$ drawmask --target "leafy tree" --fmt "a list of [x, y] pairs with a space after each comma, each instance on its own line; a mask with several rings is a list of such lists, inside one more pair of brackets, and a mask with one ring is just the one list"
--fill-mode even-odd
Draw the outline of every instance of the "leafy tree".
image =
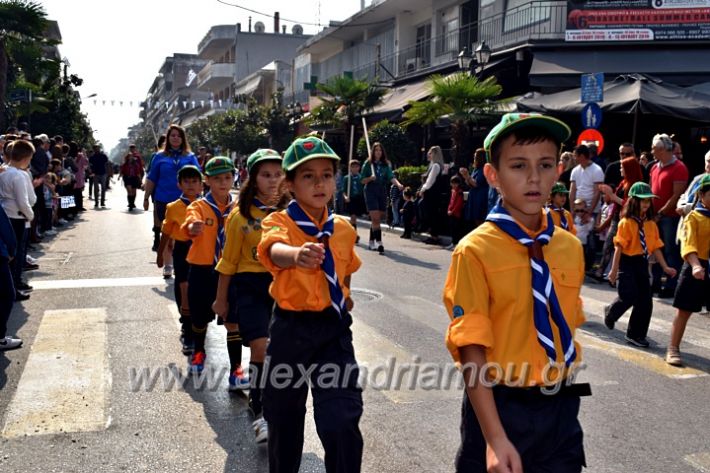
[[8, 56], [8, 51], [14, 48], [29, 47], [30, 45], [43, 42], [43, 34], [47, 25], [46, 13], [40, 3], [26, 0], [2, 0], [0, 6], [0, 130], [4, 130], [6, 126], [8, 117], [7, 97], [8, 79], [14, 77], [16, 71], [11, 71], [12, 58]]
[[490, 113], [496, 109], [499, 103], [494, 100], [502, 92], [502, 88], [493, 76], [482, 80], [463, 72], [444, 77], [440, 75], [434, 75], [429, 78], [429, 83], [432, 93], [432, 100], [422, 102], [410, 101], [411, 108], [404, 113], [405, 125], [416, 124], [428, 127], [439, 118], [446, 116], [451, 120], [451, 135], [452, 143], [455, 153], [455, 165], [462, 166], [472, 154], [471, 127], [476, 121], [478, 116]]
[[[374, 126], [369, 129], [369, 139], [371, 144], [375, 142], [381, 142], [386, 152], [388, 157], [396, 166], [400, 166], [406, 162], [411, 162], [417, 158], [417, 150], [415, 145], [405, 132], [402, 127], [397, 124], [390, 123], [387, 119], [379, 122]], [[357, 155], [362, 159], [368, 158], [368, 153], [366, 141], [362, 136], [357, 145]]]

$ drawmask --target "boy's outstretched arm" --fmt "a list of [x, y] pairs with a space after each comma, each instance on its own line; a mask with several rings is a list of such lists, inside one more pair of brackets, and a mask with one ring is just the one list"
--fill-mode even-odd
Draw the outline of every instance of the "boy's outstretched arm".
[[480, 345], [469, 345], [459, 348], [459, 351], [468, 398], [476, 415], [487, 445], [486, 460], [489, 473], [522, 473], [522, 463], [519, 455], [514, 446], [507, 437], [499, 416], [491, 388], [484, 383], [478, 382], [485, 374], [480, 371], [486, 364], [485, 348]]

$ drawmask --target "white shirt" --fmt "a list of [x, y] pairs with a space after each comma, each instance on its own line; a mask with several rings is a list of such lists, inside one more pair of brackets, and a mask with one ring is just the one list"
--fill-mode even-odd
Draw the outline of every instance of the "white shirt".
[[31, 222], [35, 216], [32, 207], [36, 201], [36, 197], [31, 178], [27, 172], [11, 166], [5, 166], [5, 171], [0, 174], [0, 204], [9, 218], [16, 219], [24, 218], [27, 222]]
[[425, 182], [423, 185], [421, 190], [424, 191], [428, 190], [435, 184], [436, 180], [439, 175], [441, 171], [441, 166], [437, 163], [432, 163]]
[[[572, 170], [570, 178], [571, 181], [575, 182], [576, 192], [576, 197], [585, 201], [589, 209], [591, 206], [595, 191], [595, 187], [599, 184], [604, 182], [604, 173], [600, 166], [595, 163], [592, 163], [584, 169], [581, 165], [578, 165]], [[600, 201], [597, 204], [597, 208], [593, 209], [592, 212], [597, 212]]]

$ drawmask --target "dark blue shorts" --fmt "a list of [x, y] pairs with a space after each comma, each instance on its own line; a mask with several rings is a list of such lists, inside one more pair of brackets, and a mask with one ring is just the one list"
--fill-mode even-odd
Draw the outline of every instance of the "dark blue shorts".
[[190, 240], [186, 241], [181, 241], [175, 240], [172, 253], [173, 257], [173, 261], [175, 281], [176, 285], [188, 281], [189, 268], [189, 264], [186, 259], [188, 253], [192, 242]]
[[243, 342], [248, 345], [248, 343], [259, 338], [269, 338], [269, 328], [274, 302], [269, 293], [269, 288], [273, 279], [271, 274], [267, 272], [259, 273], [237, 273], [232, 276], [229, 288], [229, 311], [227, 317], [227, 323], [238, 323]]
[[[579, 396], [561, 394], [550, 396], [534, 393], [527, 389], [496, 386], [493, 390], [494, 398], [501, 421], [507, 436], [520, 454], [524, 472], [579, 473], [586, 464], [583, 443], [583, 432], [578, 417], [580, 402]], [[474, 411], [464, 391], [462, 410], [461, 431], [461, 443], [456, 460], [456, 473], [486, 473], [486, 443]]]
[[699, 280], [693, 277], [691, 265], [687, 262], [684, 263], [679, 274], [673, 305], [675, 308], [692, 313], [702, 311], [703, 306], [710, 311], [710, 274], [708, 271], [708, 260], [700, 260], [701, 265], [705, 270], [706, 274], [705, 279]]
[[382, 185], [373, 182], [365, 186], [364, 194], [366, 206], [368, 212], [377, 211], [386, 211], [387, 207], [387, 197], [385, 189]]
[[190, 264], [190, 268], [188, 278], [188, 302], [193, 325], [197, 327], [205, 327], [216, 318], [212, 309], [212, 305], [216, 297], [218, 278], [218, 274], [212, 265], [196, 265]]

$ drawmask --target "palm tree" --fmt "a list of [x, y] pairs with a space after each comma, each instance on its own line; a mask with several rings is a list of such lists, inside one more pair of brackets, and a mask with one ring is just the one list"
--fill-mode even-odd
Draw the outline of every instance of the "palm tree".
[[434, 75], [429, 78], [429, 83], [433, 99], [422, 102], [410, 101], [410, 108], [404, 113], [405, 125], [416, 124], [428, 127], [439, 118], [447, 115], [451, 121], [451, 137], [455, 155], [454, 163], [458, 166], [464, 165], [471, 153], [470, 135], [471, 127], [479, 115], [490, 113], [498, 107], [499, 103], [494, 100], [502, 92], [502, 88], [493, 76], [482, 80], [463, 72], [444, 77], [440, 75]]
[[326, 84], [317, 83], [317, 89], [327, 95], [320, 98], [323, 102], [310, 113], [313, 118], [309, 121], [309, 125], [316, 124], [322, 126], [337, 128], [342, 127], [345, 131], [345, 136], [349, 136], [350, 125], [357, 126], [358, 120], [362, 115], [373, 108], [381, 102], [386, 90], [376, 84], [354, 79], [348, 75], [331, 78]]
[[4, 130], [7, 113], [6, 98], [9, 68], [8, 46], [12, 43], [23, 44], [42, 41], [44, 32], [47, 25], [46, 12], [41, 4], [30, 0], [2, 0], [0, 4], [0, 130]]

